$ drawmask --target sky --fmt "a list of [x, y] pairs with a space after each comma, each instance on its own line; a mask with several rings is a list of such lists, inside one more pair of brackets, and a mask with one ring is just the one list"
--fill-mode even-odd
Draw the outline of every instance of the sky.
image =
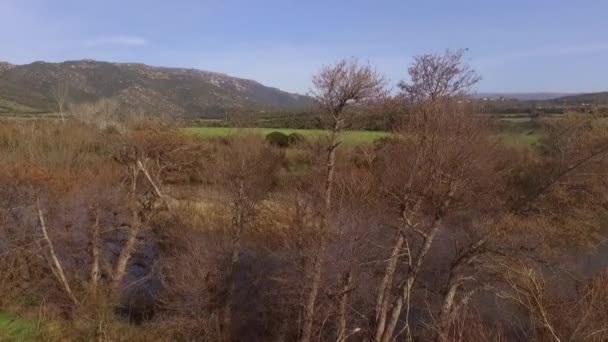
[[468, 63], [483, 77], [476, 90], [480, 92], [581, 92], [608, 91], [608, 0], [487, 0], [483, 1], [457, 0], [299, 0], [175, 0], [171, 1], [141, 0], [0, 0], [0, 61], [22, 64], [38, 61], [57, 62], [84, 58], [116, 62], [139, 62], [153, 65], [203, 69], [256, 80], [264, 84], [293, 92], [305, 93], [309, 90], [312, 75], [323, 66], [344, 58], [354, 57], [369, 63], [388, 78], [392, 87], [407, 77], [407, 68], [415, 55], [441, 52], [446, 49], [469, 48]]

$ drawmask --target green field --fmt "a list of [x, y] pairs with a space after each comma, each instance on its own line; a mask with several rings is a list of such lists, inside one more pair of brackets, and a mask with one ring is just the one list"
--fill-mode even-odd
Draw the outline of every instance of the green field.
[[35, 108], [20, 104], [16, 102], [5, 99], [0, 98], [0, 114], [9, 114], [13, 115], [28, 114], [40, 114], [46, 112]]
[[17, 318], [11, 315], [4, 313], [0, 312], [0, 341], [28, 341], [35, 340], [37, 328], [35, 322], [17, 319]]
[[518, 148], [522, 148], [534, 145], [534, 144], [538, 143], [541, 137], [541, 134], [536, 132], [532, 132], [530, 133], [502, 133], [498, 135], [500, 141], [509, 146]]
[[[312, 140], [317, 139], [327, 134], [327, 131], [316, 129], [292, 129], [260, 128], [253, 128], [241, 129], [221, 127], [189, 127], [184, 130], [190, 134], [206, 138], [221, 137], [239, 134], [256, 134], [264, 136], [272, 132], [281, 132], [285, 134], [298, 133]], [[341, 140], [345, 146], [357, 146], [368, 145], [381, 138], [389, 135], [389, 132], [375, 131], [346, 131], [342, 133]], [[499, 138], [506, 144], [515, 147], [523, 147], [530, 146], [538, 142], [540, 138], [540, 134], [535, 132], [527, 133], [505, 133], [499, 134]]]
[[527, 123], [531, 121], [532, 119], [529, 117], [505, 117], [498, 119], [501, 121], [513, 123]]
[[[316, 129], [305, 129], [249, 128], [242, 129], [221, 127], [191, 127], [184, 129], [190, 134], [208, 138], [228, 136], [238, 134], [256, 134], [261, 136], [265, 136], [272, 132], [281, 132], [285, 134], [298, 133], [312, 140], [317, 139], [327, 134], [328, 131]], [[344, 131], [340, 139], [344, 145], [353, 146], [357, 146], [370, 144], [379, 139], [388, 135], [390, 133], [378, 131]]]

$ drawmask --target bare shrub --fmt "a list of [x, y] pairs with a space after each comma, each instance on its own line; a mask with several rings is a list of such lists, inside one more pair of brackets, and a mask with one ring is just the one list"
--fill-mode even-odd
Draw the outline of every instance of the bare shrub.
[[64, 114], [66, 108], [68, 104], [69, 96], [69, 88], [66, 83], [61, 83], [52, 87], [51, 92], [52, 96], [56, 103], [58, 112], [60, 115], [61, 121], [63, 122], [65, 121]]
[[374, 100], [384, 95], [384, 79], [368, 65], [361, 65], [355, 60], [342, 60], [331, 66], [324, 67], [318, 74], [313, 77], [313, 87], [312, 94], [329, 123], [331, 129], [328, 138], [324, 164], [325, 170], [323, 177], [324, 187], [321, 199], [323, 204], [319, 209], [318, 240], [313, 249], [315, 250], [310, 261], [310, 267], [307, 271], [308, 292], [303, 309], [303, 321], [301, 341], [310, 341], [315, 317], [315, 307], [322, 276], [322, 256], [324, 252], [327, 236], [330, 231], [329, 222], [332, 203], [332, 190], [334, 186], [334, 181], [336, 150], [339, 144], [339, 135], [344, 128], [348, 113], [347, 109], [355, 104]]
[[[409, 319], [413, 292], [431, 248], [453, 214], [469, 211], [475, 216], [493, 209], [495, 192], [500, 188], [500, 168], [498, 146], [488, 133], [488, 127], [482, 118], [469, 114], [460, 107], [450, 102], [431, 102], [420, 105], [407, 124], [401, 139], [382, 148], [379, 153], [376, 171], [381, 183], [382, 190], [390, 201], [396, 218], [394, 246], [388, 261], [378, 292], [376, 307], [376, 325], [375, 340], [391, 340], [402, 314], [404, 315], [406, 336], [410, 335]], [[401, 271], [405, 279], [393, 290], [393, 282]], [[453, 305], [452, 295], [447, 291], [444, 299], [448, 308]], [[398, 268], [398, 260], [405, 254], [405, 264], [403, 269]], [[479, 232], [480, 239], [484, 234]]]
[[125, 133], [125, 121], [121, 116], [119, 110], [120, 106], [119, 102], [113, 99], [108, 99], [104, 98], [96, 102], [90, 103], [84, 103], [73, 105], [71, 108], [72, 117], [78, 121], [88, 125], [91, 125], [103, 130], [112, 128], [121, 133]]
[[19, 163], [23, 162], [55, 167], [76, 169], [86, 167], [90, 163], [109, 155], [110, 150], [99, 131], [73, 122], [67, 122], [63, 125], [50, 122], [20, 122], [3, 124], [0, 129], [0, 154], [6, 163]]

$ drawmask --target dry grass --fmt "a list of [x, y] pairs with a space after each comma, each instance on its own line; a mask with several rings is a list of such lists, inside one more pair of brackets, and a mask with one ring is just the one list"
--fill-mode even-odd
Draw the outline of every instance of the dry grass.
[[85, 166], [110, 154], [108, 142], [113, 140], [112, 133], [106, 134], [74, 122], [63, 123], [48, 121], [33, 121], [29, 122], [4, 122], [0, 127], [0, 158], [7, 163], [26, 162], [41, 165], [73, 169]]

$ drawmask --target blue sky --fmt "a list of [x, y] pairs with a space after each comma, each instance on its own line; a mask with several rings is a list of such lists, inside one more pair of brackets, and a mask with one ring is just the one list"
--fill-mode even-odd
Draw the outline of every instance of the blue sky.
[[415, 1], [349, 0], [268, 1], [204, 0], [171, 1], [111, 0], [0, 0], [0, 60], [21, 64], [38, 60], [58, 61], [88, 58], [124, 62], [141, 62], [153, 65], [198, 68], [253, 79], [285, 90], [304, 93], [309, 89], [311, 75], [324, 65], [345, 57], [355, 57], [368, 61], [395, 84], [406, 76], [407, 67], [413, 55], [442, 51], [446, 48], [470, 48], [470, 64], [483, 76], [477, 91], [528, 92], [533, 91], [582, 92], [608, 90], [608, 0], [513, 0], [497, 1], [439, 0]]

